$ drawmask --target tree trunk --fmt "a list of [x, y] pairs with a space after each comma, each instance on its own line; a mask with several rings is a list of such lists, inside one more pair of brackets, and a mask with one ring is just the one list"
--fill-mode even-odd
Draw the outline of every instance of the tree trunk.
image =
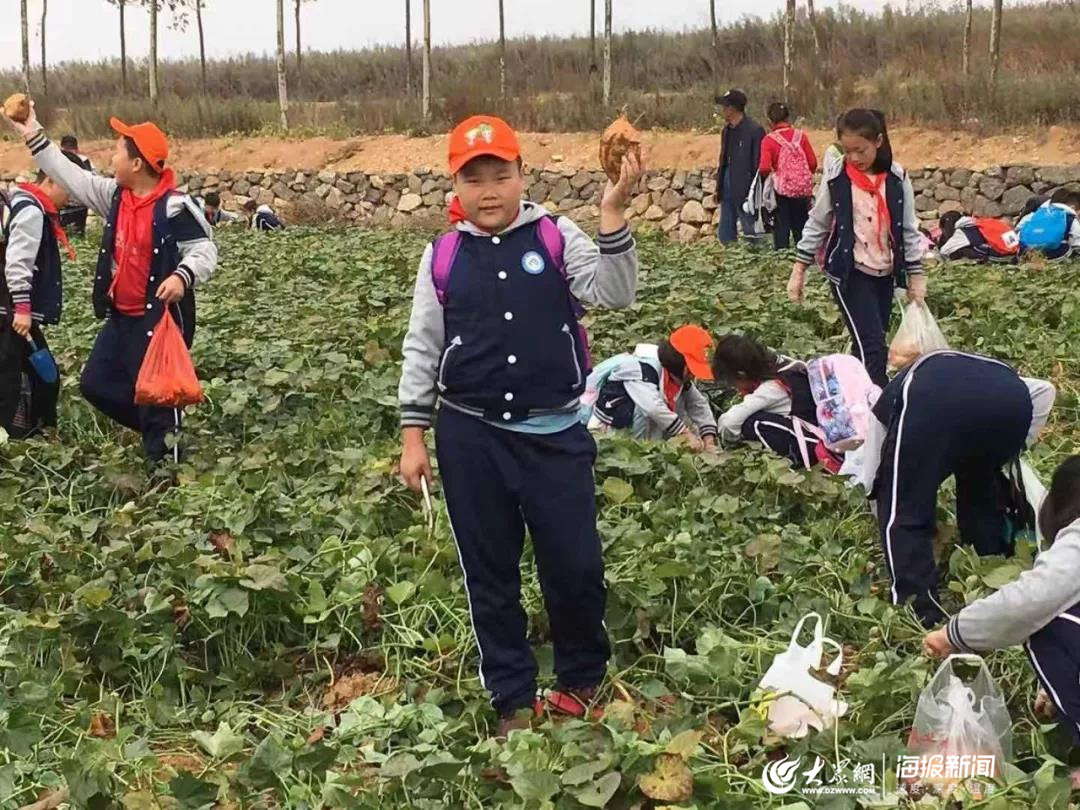
[[422, 65], [422, 116], [424, 121], [428, 121], [430, 117], [431, 69], [431, 25], [430, 0], [423, 0], [423, 42]]
[[194, 0], [199, 41], [201, 78], [201, 84], [202, 92], [205, 96], [208, 92], [207, 79], [207, 73], [204, 30], [203, 22], [201, 13], [203, 0]]
[[128, 80], [127, 67], [126, 44], [125, 15], [125, 0], [118, 0], [119, 13], [120, 19], [120, 42], [121, 64], [121, 72], [122, 92], [125, 96], [128, 91]]
[[973, 0], [966, 0], [966, 14], [962, 46], [962, 73], [967, 78], [970, 74], [970, 45], [973, 23]]
[[47, 64], [46, 55], [46, 28], [47, 6], [47, 0], [42, 0], [41, 33], [41, 64], [42, 86], [42, 95], [48, 96]]
[[590, 0], [590, 68], [594, 73], [597, 68], [596, 51], [596, 0]]
[[288, 104], [286, 70], [285, 52], [284, 1], [285, 0], [276, 0], [277, 33], [276, 62], [281, 127], [288, 131]]
[[603, 82], [603, 102], [605, 106], [610, 105], [611, 97], [612, 67], [611, 63], [612, 51], [612, 8], [613, 0], [605, 0], [605, 32], [604, 55]]
[[414, 93], [413, 80], [413, 65], [412, 50], [411, 27], [411, 0], [405, 0], [405, 28], [406, 72], [406, 89], [408, 98], [412, 98]]
[[499, 64], [500, 86], [500, 98], [505, 102], [507, 94], [506, 73], [506, 50], [505, 25], [504, 0], [498, 0], [499, 24], [500, 48]]
[[990, 82], [992, 87], [996, 86], [999, 64], [1001, 31], [1002, 21], [1002, 10], [1003, 0], [994, 0], [992, 11], [990, 38]]
[[796, 10], [796, 0], [787, 0], [783, 29], [784, 44], [783, 49], [783, 98], [785, 103], [789, 103], [791, 98], [790, 85], [793, 67], [794, 37]]
[[295, 46], [297, 73], [298, 79], [302, 74], [302, 48], [301, 25], [301, 4], [302, 0], [295, 0], [294, 12], [295, 22]]
[[27, 0], [21, 0], [21, 11], [22, 65], [24, 91], [28, 96], [30, 93], [30, 57], [29, 34]]
[[158, 98], [158, 73], [157, 50], [157, 21], [158, 13], [157, 0], [150, 0], [149, 4], [150, 18], [150, 30], [149, 73], [149, 95], [151, 103], [156, 106]]
[[709, 5], [710, 10], [711, 32], [712, 60], [712, 69], [714, 92], [719, 93], [719, 37], [716, 13], [716, 0], [710, 0]]

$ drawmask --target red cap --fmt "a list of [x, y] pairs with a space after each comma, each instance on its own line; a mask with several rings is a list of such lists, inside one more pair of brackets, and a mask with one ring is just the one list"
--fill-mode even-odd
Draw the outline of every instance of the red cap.
[[131, 138], [134, 142], [139, 151], [155, 171], [159, 172], [163, 170], [169, 153], [169, 146], [166, 136], [155, 124], [148, 122], [132, 125], [126, 124], [113, 116], [110, 120], [110, 125], [119, 135]]
[[695, 325], [685, 325], [674, 331], [669, 338], [669, 342], [683, 357], [688, 368], [697, 379], [708, 381], [713, 380], [714, 376], [707, 355], [707, 351], [713, 342], [711, 335], [704, 329]]
[[494, 116], [480, 115], [470, 117], [456, 126], [449, 136], [449, 169], [451, 174], [457, 174], [466, 163], [479, 156], [493, 156], [506, 161], [516, 161], [521, 155], [519, 142], [515, 132], [504, 120]]

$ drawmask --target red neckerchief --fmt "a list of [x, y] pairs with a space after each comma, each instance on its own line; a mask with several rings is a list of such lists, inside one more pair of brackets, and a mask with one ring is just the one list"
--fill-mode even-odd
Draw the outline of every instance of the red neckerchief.
[[137, 196], [129, 189], [123, 189], [116, 224], [116, 237], [113, 256], [116, 266], [109, 292], [118, 309], [124, 314], [134, 315], [144, 312], [146, 304], [146, 286], [152, 261], [153, 239], [153, 214], [155, 203], [176, 187], [174, 172], [168, 168], [163, 173], [154, 189], [145, 196]]
[[884, 251], [887, 246], [885, 236], [891, 229], [891, 218], [884, 192], [884, 185], [887, 173], [880, 173], [873, 179], [853, 165], [850, 161], [845, 161], [847, 175], [853, 185], [861, 190], [870, 194], [876, 201], [878, 214], [877, 233], [880, 248]]
[[455, 195], [449, 204], [447, 212], [450, 224], [455, 225], [460, 222], [466, 221], [467, 217], [459, 198]]
[[675, 381], [666, 369], [662, 369], [661, 378], [661, 387], [664, 398], [670, 410], [674, 412], [676, 409], [676, 403], [678, 396], [682, 389], [682, 384]]
[[74, 262], [77, 258], [76, 253], [59, 221], [58, 209], [52, 199], [46, 195], [39, 185], [28, 183], [19, 183], [18, 188], [34, 197], [43, 209], [58, 241], [65, 249], [70, 260]]

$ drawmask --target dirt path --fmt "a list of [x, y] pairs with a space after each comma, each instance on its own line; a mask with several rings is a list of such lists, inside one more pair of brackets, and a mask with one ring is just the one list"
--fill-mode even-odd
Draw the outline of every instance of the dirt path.
[[[181, 141], [175, 145], [171, 165], [180, 168], [244, 170], [251, 169], [308, 169], [357, 170], [382, 173], [403, 172], [423, 166], [437, 168], [445, 163], [445, 137], [410, 138], [400, 134], [338, 140], [322, 137], [297, 140], [266, 138], [224, 138]], [[1080, 164], [1080, 125], [982, 137], [971, 132], [926, 130], [900, 126], [891, 133], [895, 154], [900, 162], [908, 167], [953, 166], [980, 169], [992, 165], [1027, 163], [1045, 165]], [[648, 165], [667, 168], [699, 168], [713, 165], [720, 142], [717, 134], [655, 131], [644, 134]], [[597, 167], [597, 133], [523, 133], [522, 140], [525, 159], [531, 166]], [[0, 171], [20, 171], [31, 166], [26, 150], [14, 142], [0, 142]], [[83, 143], [83, 149], [98, 166], [107, 166], [113, 144], [103, 141]], [[831, 140], [831, 133], [819, 130], [809, 133], [819, 154]]]

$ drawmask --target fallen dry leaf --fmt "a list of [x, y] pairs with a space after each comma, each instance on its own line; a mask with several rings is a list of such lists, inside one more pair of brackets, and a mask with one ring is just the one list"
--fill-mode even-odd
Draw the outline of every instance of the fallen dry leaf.
[[638, 785], [644, 795], [655, 800], [669, 802], [685, 802], [693, 796], [693, 774], [680, 756], [673, 754], [660, 754], [657, 759], [652, 772], [638, 777]]
[[92, 737], [107, 739], [115, 738], [115, 723], [113, 718], [109, 714], [102, 712], [97, 712], [92, 716], [88, 733]]

